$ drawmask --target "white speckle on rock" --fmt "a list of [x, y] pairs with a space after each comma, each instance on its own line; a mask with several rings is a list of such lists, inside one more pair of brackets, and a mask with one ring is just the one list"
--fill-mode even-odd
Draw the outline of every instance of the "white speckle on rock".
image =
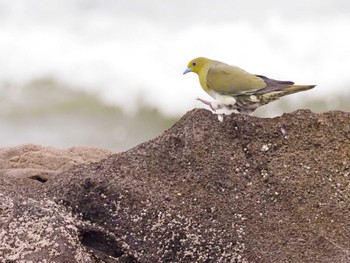
[[269, 146], [265, 144], [261, 147], [261, 151], [263, 152], [267, 152], [269, 150]]
[[223, 114], [218, 114], [218, 120], [221, 122], [223, 122], [224, 119]]

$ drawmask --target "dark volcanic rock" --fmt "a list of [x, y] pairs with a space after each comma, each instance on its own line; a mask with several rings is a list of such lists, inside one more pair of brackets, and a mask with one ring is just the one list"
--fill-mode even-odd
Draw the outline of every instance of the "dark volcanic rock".
[[113, 155], [102, 161], [88, 165], [81, 165], [61, 174], [51, 175], [48, 181], [30, 189], [33, 199], [54, 200], [60, 209], [68, 208], [74, 216], [80, 216], [71, 235], [79, 238], [82, 251], [91, 254], [91, 259], [83, 258], [80, 262], [102, 261], [107, 262], [310, 262], [350, 262], [350, 113], [332, 112], [316, 114], [303, 110], [271, 119], [266, 119], [240, 115], [227, 116], [221, 124], [216, 116], [205, 110], [193, 110], [184, 116], [180, 121], [158, 138], [140, 145], [124, 153]]

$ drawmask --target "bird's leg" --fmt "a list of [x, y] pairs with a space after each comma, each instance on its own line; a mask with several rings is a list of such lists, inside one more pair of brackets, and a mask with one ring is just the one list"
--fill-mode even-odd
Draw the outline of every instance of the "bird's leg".
[[214, 111], [215, 111], [222, 108], [222, 105], [216, 102], [210, 102], [206, 100], [199, 98], [197, 98], [195, 99], [207, 105]]
[[198, 97], [195, 99], [201, 102], [206, 105], [210, 106], [210, 107], [214, 112], [215, 110], [212, 105], [212, 103], [206, 100], [202, 99]]

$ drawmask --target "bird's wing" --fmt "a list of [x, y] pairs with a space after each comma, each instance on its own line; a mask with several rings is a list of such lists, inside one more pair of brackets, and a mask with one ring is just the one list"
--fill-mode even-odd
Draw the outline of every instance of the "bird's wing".
[[281, 91], [287, 88], [288, 88], [294, 84], [294, 82], [290, 81], [282, 81], [271, 79], [267, 77], [260, 75], [255, 75], [258, 77], [263, 80], [266, 84], [266, 87], [255, 92], [255, 94], [265, 94], [271, 92], [277, 91]]
[[208, 70], [206, 79], [206, 83], [209, 89], [214, 90], [214, 91], [223, 95], [229, 95], [236, 96], [234, 95], [253, 94], [259, 90], [266, 88], [267, 84], [264, 79], [259, 76], [254, 75], [247, 72], [237, 67], [228, 65], [223, 63], [219, 63], [214, 65]]

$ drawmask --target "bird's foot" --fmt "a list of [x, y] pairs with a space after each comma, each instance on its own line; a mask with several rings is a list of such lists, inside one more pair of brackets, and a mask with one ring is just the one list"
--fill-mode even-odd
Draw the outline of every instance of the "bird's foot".
[[222, 108], [222, 105], [216, 102], [212, 102], [199, 98], [197, 98], [195, 99], [205, 104], [206, 105], [207, 105], [215, 112], [217, 110]]

